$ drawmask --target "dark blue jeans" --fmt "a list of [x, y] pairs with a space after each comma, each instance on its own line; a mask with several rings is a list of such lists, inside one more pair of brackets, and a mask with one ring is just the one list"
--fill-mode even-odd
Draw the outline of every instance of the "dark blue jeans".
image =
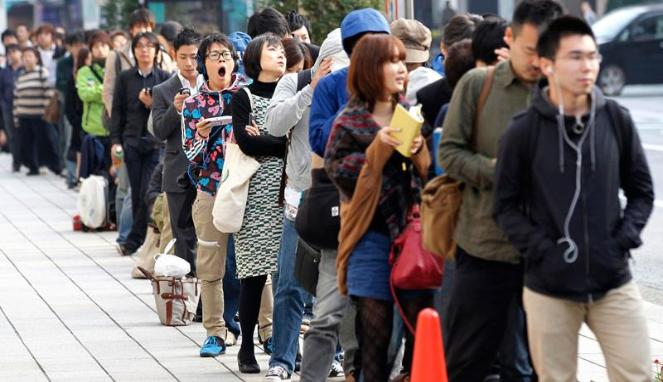
[[141, 140], [139, 147], [126, 145], [124, 148], [124, 158], [129, 177], [131, 189], [131, 194], [133, 218], [133, 225], [126, 244], [127, 248], [132, 252], [136, 250], [141, 246], [145, 239], [148, 221], [148, 207], [146, 201], [146, 197], [150, 179], [155, 168], [158, 163], [160, 150], [152, 146], [145, 140]]
[[224, 311], [223, 318], [226, 324], [227, 330], [231, 332], [237, 337], [239, 337], [241, 330], [238, 322], [234, 321], [234, 318], [238, 311], [239, 305], [240, 281], [236, 278], [236, 264], [234, 248], [234, 239], [232, 235], [230, 235], [228, 242], [226, 262], [226, 271], [223, 280], [224, 304]]
[[273, 317], [273, 353], [270, 359], [270, 367], [281, 366], [287, 369], [291, 374], [294, 369], [296, 357], [299, 345], [299, 332], [302, 321], [305, 302], [309, 295], [299, 284], [294, 275], [294, 271], [298, 237], [293, 221], [284, 216], [284, 220], [277, 266], [278, 278], [274, 278], [275, 286]]

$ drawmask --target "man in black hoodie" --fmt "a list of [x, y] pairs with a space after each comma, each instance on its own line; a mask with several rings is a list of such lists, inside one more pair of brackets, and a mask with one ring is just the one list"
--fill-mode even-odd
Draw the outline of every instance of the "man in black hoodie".
[[[578, 333], [582, 323], [586, 323], [595, 334], [604, 353], [610, 380], [629, 381], [651, 380], [649, 340], [641, 296], [632, 278], [628, 263], [629, 251], [641, 245], [640, 234], [651, 212], [654, 198], [652, 180], [642, 146], [630, 115], [614, 101], [605, 99], [595, 84], [601, 59], [591, 27], [580, 19], [568, 16], [555, 20], [540, 37], [537, 46], [541, 69], [548, 81], [536, 87], [531, 107], [514, 117], [500, 144], [497, 160], [494, 212], [498, 224], [525, 259], [525, 279], [524, 304], [527, 315], [529, 341], [532, 359], [540, 380], [576, 381]], [[626, 206], [622, 210], [619, 198], [619, 189], [624, 191]]]

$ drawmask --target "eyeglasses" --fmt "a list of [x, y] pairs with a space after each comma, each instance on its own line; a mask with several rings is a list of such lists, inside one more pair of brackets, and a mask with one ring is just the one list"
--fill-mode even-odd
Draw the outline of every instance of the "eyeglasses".
[[207, 56], [209, 58], [214, 61], [220, 61], [222, 57], [225, 60], [231, 60], [232, 58], [232, 54], [231, 52], [226, 50], [221, 52], [215, 51], [210, 52]]
[[561, 59], [573, 61], [574, 63], [579, 65], [583, 63], [587, 60], [592, 64], [598, 64], [602, 61], [602, 57], [600, 53], [596, 52], [586, 54], [580, 53], [571, 53]]
[[142, 44], [137, 44], [135, 48], [138, 50], [147, 49], [156, 49], [156, 45], [152, 44], [146, 44], [148, 45]]

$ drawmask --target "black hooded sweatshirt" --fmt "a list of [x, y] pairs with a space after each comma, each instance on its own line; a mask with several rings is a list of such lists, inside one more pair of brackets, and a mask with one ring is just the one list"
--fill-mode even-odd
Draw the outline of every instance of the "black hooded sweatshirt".
[[[627, 110], [615, 104], [612, 109], [622, 113], [624, 124], [622, 129], [608, 110], [607, 103], [615, 101], [605, 99], [598, 88], [593, 88], [591, 111], [581, 119], [584, 129], [572, 129], [576, 124], [575, 116], [558, 119], [559, 111], [548, 99], [547, 91], [542, 84], [535, 89], [531, 107], [515, 116], [500, 142], [496, 172], [494, 215], [498, 224], [525, 259], [525, 286], [538, 293], [580, 302], [591, 302], [601, 298], [610, 290], [622, 286], [632, 278], [628, 262], [629, 250], [641, 246], [640, 234], [652, 210], [654, 195], [651, 175], [637, 131]], [[627, 203], [623, 210], [620, 204], [619, 189], [624, 191]], [[581, 157], [571, 145], [580, 145]], [[578, 161], [581, 169], [579, 180], [577, 176]]]

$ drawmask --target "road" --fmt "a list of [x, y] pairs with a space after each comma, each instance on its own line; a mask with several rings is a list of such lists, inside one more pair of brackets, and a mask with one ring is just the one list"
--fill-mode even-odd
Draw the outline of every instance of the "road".
[[614, 98], [629, 109], [635, 122], [647, 156], [654, 183], [656, 199], [654, 211], [643, 233], [642, 238], [644, 243], [642, 247], [632, 252], [633, 259], [632, 268], [636, 279], [641, 287], [644, 299], [663, 306], [663, 86], [630, 86], [625, 89], [621, 96]]

